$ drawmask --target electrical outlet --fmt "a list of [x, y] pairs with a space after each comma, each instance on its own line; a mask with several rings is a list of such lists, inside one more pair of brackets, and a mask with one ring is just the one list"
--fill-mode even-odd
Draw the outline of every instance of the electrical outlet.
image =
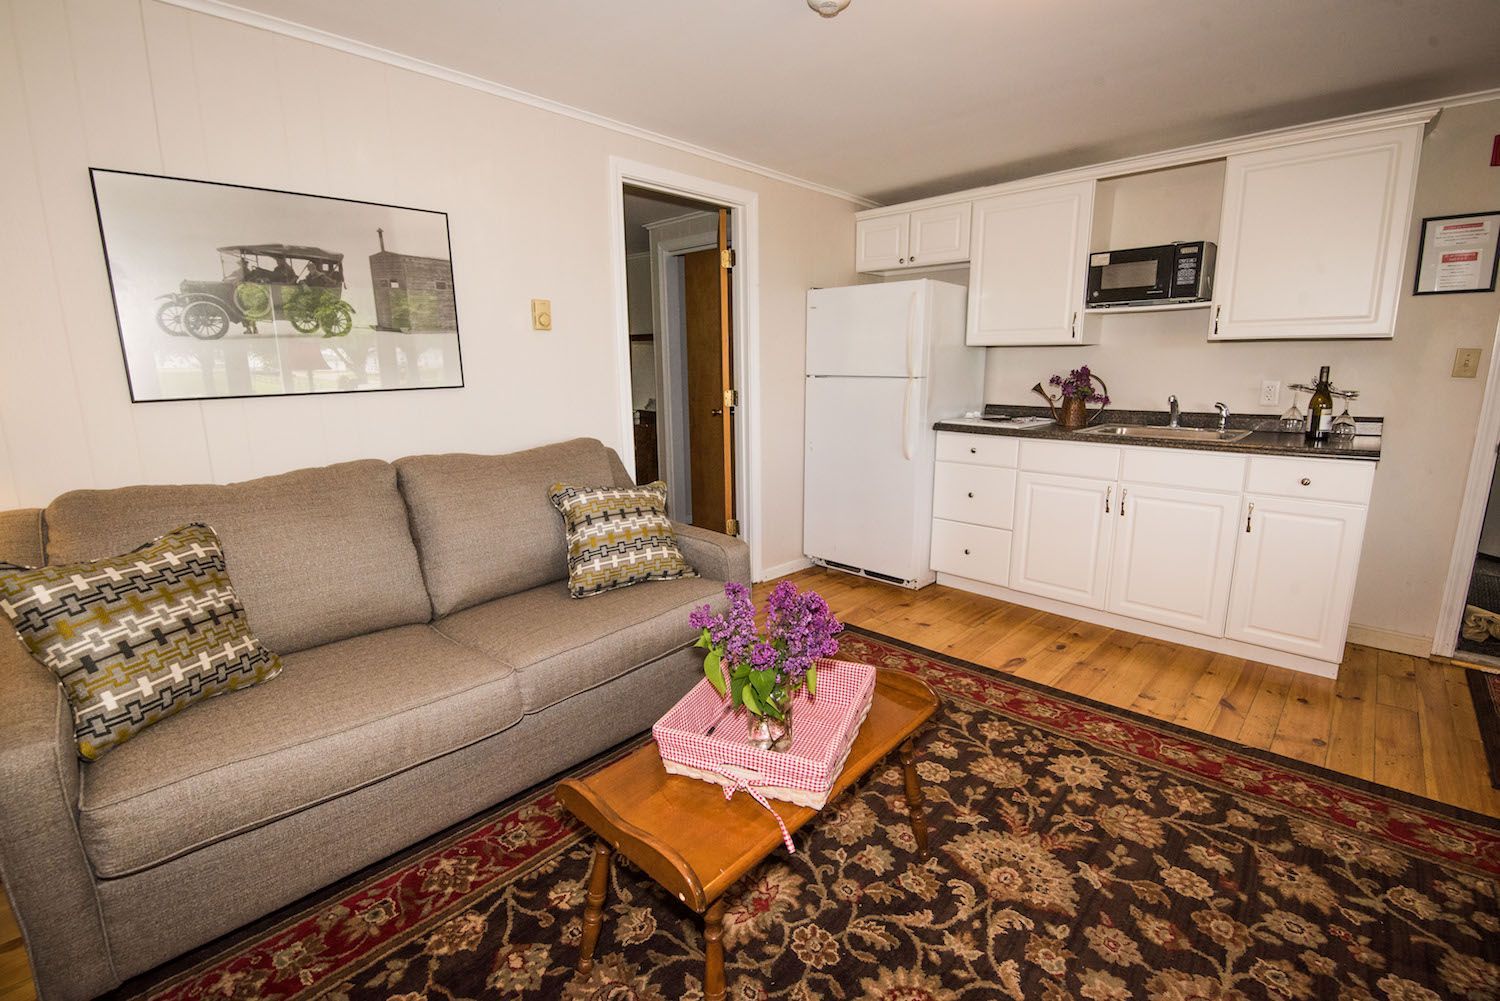
[[1451, 375], [1455, 378], [1475, 378], [1478, 372], [1482, 349], [1478, 348], [1460, 348], [1456, 352]]
[[1278, 404], [1281, 386], [1280, 381], [1270, 380], [1262, 380], [1259, 401], [1261, 405], [1274, 406]]
[[552, 309], [550, 300], [544, 299], [532, 299], [531, 303], [532, 325], [534, 330], [543, 331], [550, 331], [552, 327]]

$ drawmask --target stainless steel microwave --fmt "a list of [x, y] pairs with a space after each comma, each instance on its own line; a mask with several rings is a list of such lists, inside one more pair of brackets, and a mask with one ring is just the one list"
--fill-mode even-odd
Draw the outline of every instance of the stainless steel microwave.
[[1162, 304], [1208, 302], [1212, 297], [1216, 245], [1208, 240], [1096, 253], [1089, 255], [1086, 305], [1091, 308], [1112, 307], [1133, 307]]

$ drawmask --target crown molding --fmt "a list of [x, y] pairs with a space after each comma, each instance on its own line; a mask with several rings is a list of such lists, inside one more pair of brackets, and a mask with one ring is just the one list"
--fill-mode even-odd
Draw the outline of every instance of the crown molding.
[[168, 5], [326, 47], [464, 87], [693, 155], [770, 179], [843, 200], [863, 208], [876, 207], [878, 202], [858, 195], [792, 175], [752, 162], [470, 74], [292, 21], [248, 9], [220, 0], [159, 0]]
[[704, 217], [716, 218], [716, 213], [705, 210], [695, 210], [671, 217], [653, 221], [641, 225], [648, 231], [669, 226]]

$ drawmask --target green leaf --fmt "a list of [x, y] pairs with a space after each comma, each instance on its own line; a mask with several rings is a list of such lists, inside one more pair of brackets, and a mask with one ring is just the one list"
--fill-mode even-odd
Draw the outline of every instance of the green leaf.
[[693, 646], [699, 648], [710, 648], [713, 646], [709, 630], [706, 628], [700, 631], [699, 637]]
[[751, 680], [757, 694], [763, 702], [768, 701], [771, 695], [775, 682], [775, 672], [770, 670], [756, 670], [751, 673]]
[[806, 685], [809, 697], [815, 696], [816, 690], [816, 671], [815, 666], [810, 665], [806, 673]]
[[711, 684], [721, 697], [725, 694], [725, 685], [722, 671], [720, 667], [721, 653], [719, 649], [711, 649], [704, 659], [704, 669], [705, 675]]
[[736, 676], [731, 679], [731, 704], [737, 708], [743, 704], [743, 692], [747, 683], [744, 678]]
[[755, 691], [753, 685], [746, 685], [742, 691], [743, 703], [748, 710], [756, 715], [766, 715], [755, 695]]

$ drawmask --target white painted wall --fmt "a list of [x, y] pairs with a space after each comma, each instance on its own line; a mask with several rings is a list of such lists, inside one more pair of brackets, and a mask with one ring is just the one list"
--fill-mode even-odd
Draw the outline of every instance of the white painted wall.
[[[381, 63], [148, 0], [0, 0], [0, 300], [7, 304], [0, 316], [0, 507], [43, 504], [66, 489], [148, 482], [222, 482], [359, 457], [456, 450], [499, 452], [585, 434], [620, 448], [620, 401], [610, 255], [621, 221], [609, 218], [608, 158], [614, 154], [757, 191], [761, 210], [761, 368], [764, 391], [764, 561], [772, 567], [801, 555], [802, 387], [805, 288], [852, 281], [853, 204], [645, 140]], [[91, 164], [445, 210], [449, 215], [467, 388], [458, 390], [132, 405], [127, 392], [87, 175]], [[554, 330], [530, 330], [529, 299], [553, 301]]]
[[[1122, 408], [1165, 409], [1167, 396], [1176, 393], [1185, 409], [1206, 411], [1220, 399], [1236, 412], [1277, 414], [1290, 402], [1287, 390], [1278, 408], [1258, 405], [1260, 381], [1309, 382], [1323, 363], [1331, 366], [1334, 384], [1362, 391], [1353, 413], [1386, 416], [1388, 430], [1373, 494], [1352, 621], [1359, 628], [1427, 640], [1431, 639], [1454, 537], [1465, 475], [1476, 432], [1484, 380], [1450, 378], [1454, 352], [1459, 347], [1493, 348], [1500, 293], [1412, 297], [1408, 292], [1399, 304], [1396, 336], [1391, 341], [1207, 342], [1207, 311], [1123, 315], [1089, 319], [1104, 324], [1101, 344], [1088, 347], [991, 349], [987, 353], [986, 400], [999, 403], [1039, 404], [1030, 386], [1086, 362], [1108, 381], [1114, 403]], [[1500, 100], [1445, 109], [1424, 142], [1403, 287], [1410, 290], [1422, 217], [1500, 209], [1500, 168], [1488, 167], [1492, 138], [1500, 131]], [[1144, 233], [1141, 214], [1121, 208], [1114, 216], [1114, 247], [1193, 237], [1177, 228]], [[1215, 181], [1212, 170], [1194, 169], [1194, 190], [1210, 191]], [[1189, 215], [1182, 220], [1188, 230], [1218, 222]]]

